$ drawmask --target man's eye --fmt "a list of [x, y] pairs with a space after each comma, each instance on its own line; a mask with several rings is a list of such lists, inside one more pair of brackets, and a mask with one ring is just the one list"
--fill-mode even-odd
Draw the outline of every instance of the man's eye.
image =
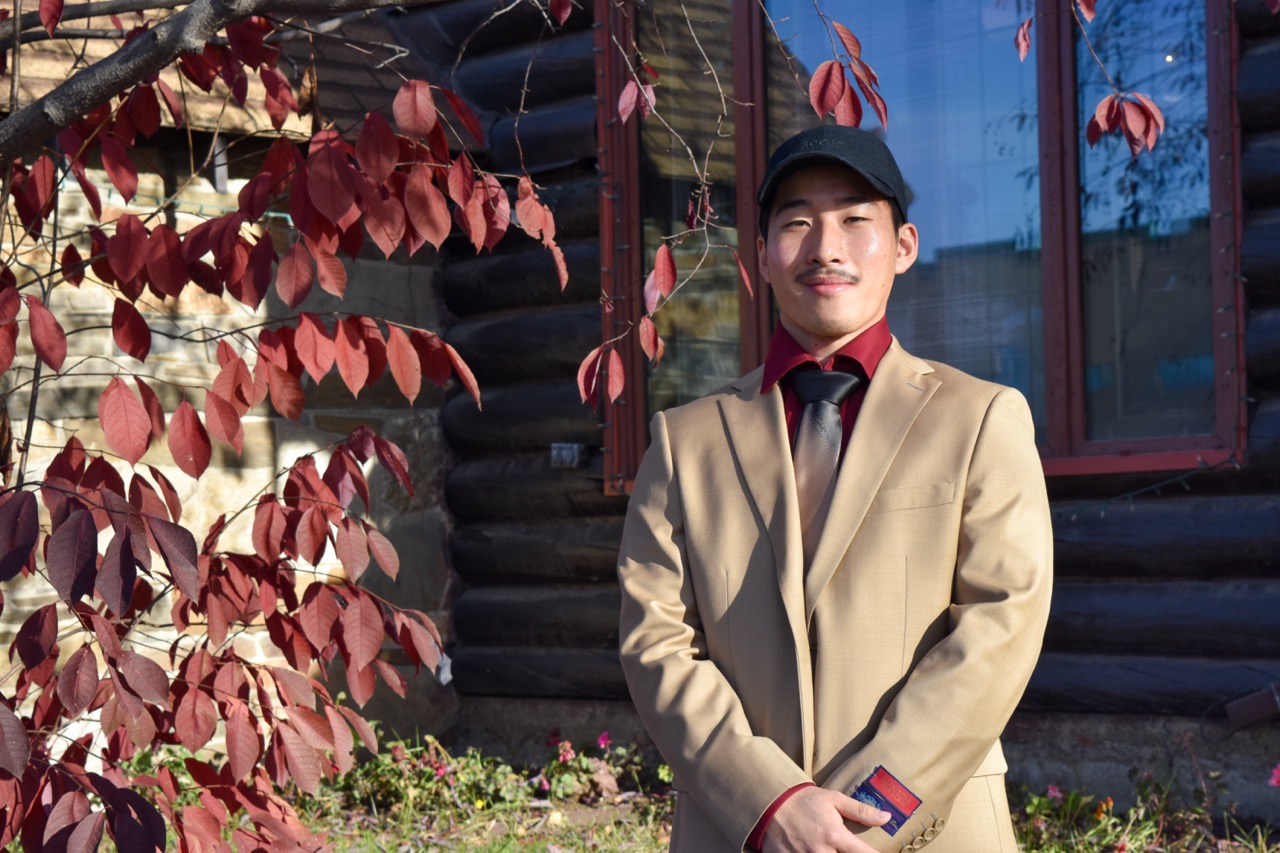
[[805, 227], [808, 223], [804, 220], [792, 220], [784, 223], [782, 227], [785, 229], [793, 229]]

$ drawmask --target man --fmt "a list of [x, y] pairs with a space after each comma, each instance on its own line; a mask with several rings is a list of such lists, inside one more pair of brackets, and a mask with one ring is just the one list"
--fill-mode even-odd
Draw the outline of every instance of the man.
[[[620, 556], [622, 663], [640, 716], [674, 772], [678, 796], [671, 848], [680, 851], [896, 851], [929, 848], [940, 853], [1012, 853], [1016, 851], [1003, 786], [1005, 763], [997, 740], [1025, 687], [1039, 652], [1051, 587], [1051, 534], [1045, 488], [1027, 404], [1017, 392], [911, 356], [889, 335], [884, 312], [894, 280], [918, 257], [918, 230], [907, 221], [905, 186], [892, 154], [876, 137], [857, 129], [824, 126], [797, 134], [774, 153], [758, 195], [761, 212], [759, 264], [781, 314], [763, 367], [701, 400], [654, 416], [651, 443], [634, 485]], [[815, 371], [835, 371], [848, 396], [808, 408], [808, 387]], [[825, 474], [809, 452], [821, 438], [831, 444]]]

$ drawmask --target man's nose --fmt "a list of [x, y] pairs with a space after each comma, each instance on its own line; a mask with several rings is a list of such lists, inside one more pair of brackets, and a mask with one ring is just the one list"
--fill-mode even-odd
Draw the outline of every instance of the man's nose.
[[829, 265], [841, 263], [844, 259], [844, 248], [842, 236], [838, 227], [821, 219], [817, 219], [810, 230], [811, 244], [811, 262], [822, 265]]

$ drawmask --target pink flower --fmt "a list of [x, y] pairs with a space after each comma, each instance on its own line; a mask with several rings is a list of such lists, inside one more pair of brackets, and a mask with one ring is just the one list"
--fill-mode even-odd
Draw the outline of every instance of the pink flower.
[[558, 760], [562, 763], [567, 763], [575, 758], [576, 754], [573, 749], [570, 741], [564, 740], [559, 743], [559, 755]]
[[600, 750], [607, 750], [611, 744], [611, 740], [608, 732], [604, 731], [597, 737], [597, 745]]
[[1272, 771], [1271, 776], [1269, 781], [1269, 785], [1275, 787], [1280, 787], [1280, 763]]
[[1063, 792], [1055, 785], [1048, 785], [1046, 794], [1049, 800], [1056, 803], [1063, 801]]
[[550, 784], [546, 777], [542, 776], [540, 780], [540, 790], [545, 791], [550, 790]]

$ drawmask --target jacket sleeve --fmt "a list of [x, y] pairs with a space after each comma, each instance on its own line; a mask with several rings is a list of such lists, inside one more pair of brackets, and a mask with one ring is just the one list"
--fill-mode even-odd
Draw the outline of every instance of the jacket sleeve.
[[635, 706], [652, 738], [675, 773], [677, 788], [693, 798], [731, 842], [741, 849], [759, 818], [780, 794], [809, 778], [772, 740], [754, 735], [735, 691], [709, 656], [699, 614], [695, 576], [698, 567], [689, 565], [679, 484], [665, 416], [659, 412], [651, 422], [652, 442], [639, 470], [628, 509], [618, 569], [622, 595], [620, 630], [622, 664]]
[[1030, 412], [1020, 392], [1004, 388], [991, 399], [976, 439], [964, 490], [948, 633], [919, 660], [892, 701], [870, 741], [822, 781], [825, 787], [852, 793], [881, 765], [922, 801], [906, 828], [892, 838], [881, 828], [859, 828], [862, 839], [882, 851], [899, 851], [910, 827], [947, 817], [962, 786], [969, 781], [997, 740], [1022, 695], [1037, 660], [1048, 615], [1052, 583], [1052, 536], [1047, 495]]

